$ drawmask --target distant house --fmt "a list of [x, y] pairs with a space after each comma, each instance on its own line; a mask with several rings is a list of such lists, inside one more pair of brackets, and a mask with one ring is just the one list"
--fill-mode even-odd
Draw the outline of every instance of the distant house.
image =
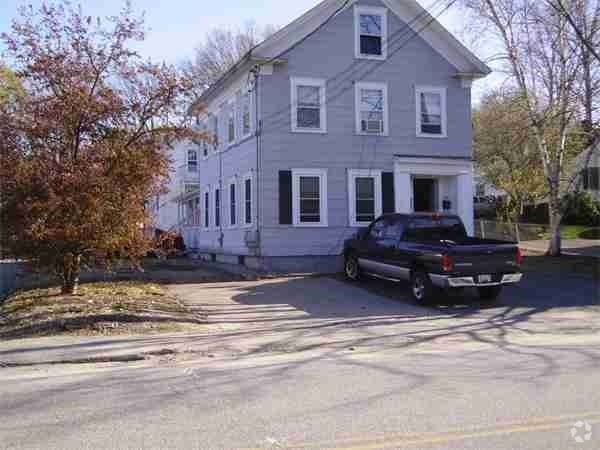
[[576, 163], [577, 169], [580, 175], [579, 179], [578, 190], [590, 193], [595, 199], [600, 200], [600, 138], [597, 138], [595, 142], [587, 149], [578, 156]]
[[199, 118], [199, 128], [213, 135], [215, 144], [196, 145], [197, 173], [190, 170], [189, 157], [177, 185], [199, 184], [198, 192], [184, 192], [178, 197], [186, 245], [204, 256], [272, 270], [337, 270], [344, 239], [385, 212], [444, 211], [459, 214], [472, 234], [473, 230], [473, 179], [471, 105], [471, 82], [488, 74], [491, 70], [449, 33], [414, 0], [325, 0], [252, 50], [197, 100], [206, 107], [206, 114]]

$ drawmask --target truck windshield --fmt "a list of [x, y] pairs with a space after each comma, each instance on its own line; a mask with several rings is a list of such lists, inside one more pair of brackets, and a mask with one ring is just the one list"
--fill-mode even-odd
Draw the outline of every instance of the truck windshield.
[[444, 217], [439, 219], [427, 218], [418, 218], [413, 221], [405, 233], [405, 239], [409, 241], [459, 241], [464, 240], [467, 236], [465, 229], [460, 219]]

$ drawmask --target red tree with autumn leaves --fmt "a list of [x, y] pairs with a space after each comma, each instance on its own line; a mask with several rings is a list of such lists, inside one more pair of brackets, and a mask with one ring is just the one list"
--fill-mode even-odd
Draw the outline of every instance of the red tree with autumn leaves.
[[1, 35], [7, 47], [7, 61], [23, 86], [24, 94], [0, 106], [0, 222], [3, 245], [12, 253], [54, 271], [61, 279], [63, 293], [76, 293], [81, 266], [101, 259], [108, 260], [116, 254], [137, 259], [147, 251], [149, 243], [142, 228], [148, 221], [145, 201], [163, 189], [168, 172], [170, 143], [193, 135], [183, 112], [189, 87], [176, 69], [143, 60], [129, 45], [144, 38], [143, 21], [135, 16], [128, 3], [118, 16], [102, 19], [89, 17], [66, 1], [53, 4], [44, 4], [38, 9], [22, 8], [10, 31]]

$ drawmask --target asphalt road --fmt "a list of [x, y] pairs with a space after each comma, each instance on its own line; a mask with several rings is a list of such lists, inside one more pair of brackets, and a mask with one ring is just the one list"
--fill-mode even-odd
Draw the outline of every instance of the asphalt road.
[[[53, 449], [106, 449], [173, 448], [223, 449], [247, 448], [446, 449], [600, 449], [600, 349], [597, 286], [591, 279], [532, 277], [520, 287], [506, 293], [503, 305], [483, 310], [451, 306], [425, 309], [409, 304], [397, 286], [368, 282], [360, 288], [330, 280], [292, 280], [226, 285], [176, 287], [192, 301], [211, 309], [215, 326], [225, 327], [210, 343], [215, 352], [160, 356], [140, 363], [38, 366], [0, 369], [0, 448]], [[577, 444], [570, 431], [580, 419], [592, 427], [591, 439]], [[242, 337], [253, 352], [228, 351]], [[253, 347], [249, 336], [256, 332], [259, 345]], [[266, 333], [268, 323], [278, 332]], [[217, 352], [221, 335], [223, 352]]]

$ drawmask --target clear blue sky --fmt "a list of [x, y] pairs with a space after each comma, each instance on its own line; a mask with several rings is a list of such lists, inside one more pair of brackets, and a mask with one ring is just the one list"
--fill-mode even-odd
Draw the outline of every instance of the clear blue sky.
[[[175, 63], [192, 56], [194, 47], [202, 41], [207, 32], [214, 28], [242, 28], [249, 20], [259, 25], [273, 24], [281, 26], [285, 25], [320, 2], [320, 0], [263, 0], [259, 1], [247, 0], [132, 0], [134, 11], [145, 12], [148, 31], [147, 38], [138, 48], [142, 54], [155, 60], [164, 60], [171, 63]], [[82, 4], [86, 14], [104, 16], [116, 14], [124, 4], [124, 0], [72, 0], [74, 4]], [[0, 31], [7, 31], [19, 5], [31, 4], [35, 7], [40, 4], [40, 0], [0, 0]], [[463, 21], [459, 11], [451, 9], [438, 19], [460, 39]], [[474, 93], [476, 99], [483, 89], [498, 82], [497, 76], [477, 84]], [[420, 0], [421, 4], [426, 7], [435, 0]]]

